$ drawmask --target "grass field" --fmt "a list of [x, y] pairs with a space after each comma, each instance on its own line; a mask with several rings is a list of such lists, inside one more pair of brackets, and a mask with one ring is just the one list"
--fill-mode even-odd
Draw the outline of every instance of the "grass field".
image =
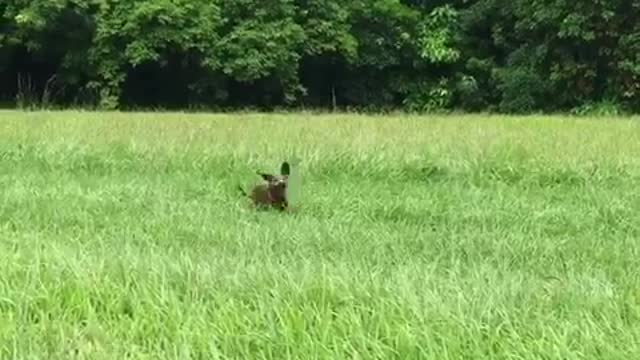
[[[94, 113], [25, 113], [0, 111], [0, 359], [626, 359], [640, 359], [640, 119], [576, 119], [556, 117], [372, 117], [352, 115], [218, 115]], [[236, 189], [258, 180], [254, 170], [276, 170], [280, 162], [291, 155], [301, 158], [302, 202], [291, 214], [252, 211]]]

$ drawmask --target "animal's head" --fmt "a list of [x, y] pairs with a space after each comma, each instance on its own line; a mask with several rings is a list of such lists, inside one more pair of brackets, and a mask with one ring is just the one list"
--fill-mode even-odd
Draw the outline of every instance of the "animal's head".
[[286, 191], [288, 184], [288, 177], [290, 173], [290, 167], [288, 162], [283, 162], [280, 171], [280, 175], [275, 175], [258, 172], [258, 173], [267, 183], [267, 188], [269, 192], [272, 201], [279, 202], [286, 202]]

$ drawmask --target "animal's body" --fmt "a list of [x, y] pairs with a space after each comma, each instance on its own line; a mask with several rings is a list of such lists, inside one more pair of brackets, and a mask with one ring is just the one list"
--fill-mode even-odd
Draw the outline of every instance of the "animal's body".
[[285, 161], [281, 167], [281, 175], [274, 175], [257, 172], [266, 182], [253, 187], [248, 195], [239, 185], [239, 188], [242, 194], [250, 198], [256, 207], [261, 208], [265, 208], [272, 207], [281, 210], [285, 210], [288, 208], [287, 191], [289, 168], [289, 164]]

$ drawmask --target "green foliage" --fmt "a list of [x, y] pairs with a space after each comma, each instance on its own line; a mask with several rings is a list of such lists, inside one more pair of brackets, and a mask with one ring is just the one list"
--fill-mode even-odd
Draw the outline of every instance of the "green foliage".
[[521, 112], [568, 110], [613, 98], [626, 108], [640, 111], [640, 0], [595, 1], [580, 7], [564, 0], [462, 0], [427, 2], [412, 0], [314, 0], [141, 0], [5, 0], [0, 6], [0, 77], [0, 100], [15, 99], [18, 93], [17, 74], [33, 78], [33, 94], [44, 94], [49, 79], [55, 78], [60, 89], [46, 101], [63, 105], [93, 103], [107, 109], [151, 103], [160, 105], [172, 98], [177, 106], [233, 107], [238, 106], [294, 106], [305, 104], [382, 108], [402, 106], [421, 111], [448, 108]]
[[510, 68], [496, 69], [495, 74], [498, 90], [502, 93], [502, 98], [499, 104], [500, 111], [511, 113], [525, 113], [533, 111], [541, 106], [540, 96], [541, 97], [540, 89], [544, 89], [544, 83], [540, 77], [531, 69], [524, 67], [514, 67]]
[[112, 108], [119, 103], [122, 83], [126, 80], [126, 67], [135, 67], [148, 62], [154, 62], [165, 65], [169, 56], [177, 53], [184, 57], [192, 56], [198, 58], [200, 66], [206, 66], [214, 69], [220, 66], [215, 46], [219, 42], [217, 30], [222, 21], [219, 8], [215, 2], [183, 0], [174, 1], [166, 0], [131, 1], [107, 2], [102, 5], [96, 15], [97, 23], [95, 45], [91, 50], [91, 60], [95, 65], [98, 82], [94, 85], [100, 87], [101, 106]]
[[421, 57], [435, 63], [449, 63], [454, 62], [460, 58], [460, 49], [453, 47], [454, 37], [458, 35], [457, 27], [458, 15], [457, 11], [448, 5], [434, 9], [428, 16], [421, 27], [420, 32], [419, 45], [421, 49], [420, 54]]
[[608, 100], [604, 100], [599, 102], [592, 102], [581, 105], [571, 110], [571, 114], [581, 116], [590, 116], [605, 117], [618, 116], [626, 113], [618, 101]]
[[548, 81], [541, 75], [541, 71], [537, 70], [542, 62], [540, 53], [540, 49], [534, 49], [524, 46], [512, 51], [507, 60], [507, 66], [494, 68], [494, 72], [493, 77], [496, 83], [496, 87], [501, 95], [501, 99], [498, 105], [499, 111], [510, 113], [525, 113], [532, 112], [538, 109], [543, 109], [549, 105], [545, 103], [547, 91]]
[[454, 85], [456, 87], [452, 92], [462, 109], [473, 111], [482, 109], [484, 104], [482, 89], [479, 85], [479, 83], [475, 77], [470, 75], [462, 74], [456, 81]]
[[404, 99], [404, 104], [406, 109], [413, 112], [435, 112], [442, 111], [450, 105], [452, 97], [452, 93], [449, 82], [445, 77], [431, 83], [427, 81], [418, 83], [414, 86], [410, 87], [409, 95]]
[[349, 19], [351, 13], [350, 9], [342, 5], [345, 2], [336, 0], [300, 0], [295, 3], [299, 9], [297, 16], [298, 22], [305, 33], [304, 54], [309, 55], [316, 55], [330, 54], [339, 55], [351, 62], [357, 58], [358, 52], [358, 42], [351, 32], [352, 28]]

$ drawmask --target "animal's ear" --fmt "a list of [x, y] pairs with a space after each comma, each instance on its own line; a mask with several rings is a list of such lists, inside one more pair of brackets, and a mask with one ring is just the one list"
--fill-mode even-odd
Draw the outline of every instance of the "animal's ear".
[[257, 172], [257, 174], [261, 176], [264, 180], [270, 182], [275, 180], [275, 178], [274, 176], [270, 174], [266, 174], [261, 172]]
[[286, 176], [290, 175], [290, 167], [289, 163], [285, 161], [285, 162], [282, 163], [280, 171], [281, 173], [281, 175], [286, 175]]

